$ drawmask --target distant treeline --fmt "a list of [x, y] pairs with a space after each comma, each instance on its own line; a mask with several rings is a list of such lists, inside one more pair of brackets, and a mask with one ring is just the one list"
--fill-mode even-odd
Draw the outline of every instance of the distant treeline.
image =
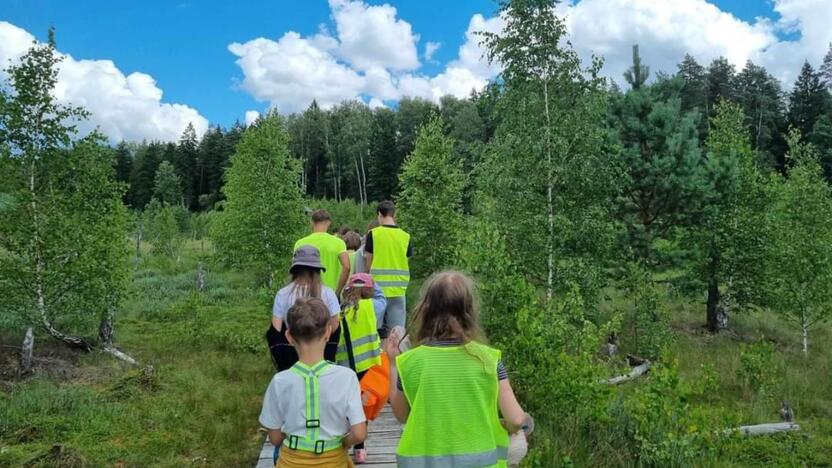
[[[474, 167], [499, 123], [495, 106], [502, 88], [495, 83], [465, 99], [444, 96], [438, 104], [422, 99], [404, 98], [393, 108], [371, 108], [360, 102], [345, 102], [330, 109], [322, 109], [314, 100], [305, 112], [290, 115], [286, 121], [291, 138], [290, 151], [303, 162], [302, 186], [306, 194], [313, 197], [339, 200], [350, 198], [360, 202], [390, 198], [398, 192], [398, 176], [403, 161], [412, 150], [418, 130], [435, 114], [440, 114], [446, 124], [446, 133], [455, 140], [455, 152], [468, 171]], [[718, 102], [723, 99], [738, 103], [744, 111], [752, 145], [760, 156], [762, 168], [783, 170], [786, 151], [785, 135], [790, 127], [799, 129], [805, 140], [815, 145], [820, 153], [826, 177], [832, 180], [832, 53], [831, 49], [818, 69], [806, 61], [789, 93], [765, 68], [748, 61], [740, 72], [725, 58], [717, 58], [705, 67], [688, 54], [679, 65], [676, 74], [657, 73], [654, 85], [661, 100], [680, 99], [682, 113], [695, 113], [700, 143], [704, 143]], [[211, 209], [222, 197], [223, 174], [245, 127], [238, 122], [229, 129], [214, 125], [199, 141], [190, 125], [178, 143], [145, 142], [139, 143], [122, 143], [117, 146], [117, 177], [130, 186], [124, 202], [135, 209], [143, 209], [152, 197], [156, 171], [161, 161], [170, 161], [181, 181], [183, 204], [193, 211]], [[617, 84], [613, 82], [607, 88], [611, 130], [615, 127], [615, 103], [623, 93]], [[626, 81], [630, 87], [642, 85], [637, 77], [627, 76]], [[642, 65], [641, 73], [649, 77], [649, 66]]]

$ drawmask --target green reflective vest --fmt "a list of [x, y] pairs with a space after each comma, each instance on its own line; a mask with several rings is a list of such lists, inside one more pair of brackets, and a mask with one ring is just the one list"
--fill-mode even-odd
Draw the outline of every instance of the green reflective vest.
[[405, 296], [410, 279], [409, 262], [407, 255], [407, 251], [410, 239], [410, 235], [402, 229], [383, 226], [372, 229], [373, 245], [373, 258], [370, 272], [374, 279], [381, 287], [387, 298]]
[[468, 345], [443, 347], [420, 346], [404, 353], [397, 358], [398, 371], [410, 411], [397, 451], [397, 463], [400, 468], [491, 467], [505, 467], [509, 440], [508, 434], [500, 423], [498, 412], [498, 379], [496, 371], [500, 355], [499, 350], [471, 341]]
[[333, 364], [323, 361], [311, 367], [299, 361], [289, 368], [304, 379], [305, 385], [305, 407], [306, 433], [304, 437], [289, 435], [282, 444], [293, 450], [299, 450], [311, 452], [318, 454], [341, 448], [343, 437], [323, 440], [319, 439], [320, 431], [320, 388], [318, 378]]
[[[377, 330], [376, 318], [373, 301], [369, 299], [359, 300], [358, 307], [350, 307], [344, 313], [343, 319], [348, 327], [353, 350], [356, 372], [362, 372], [376, 365], [381, 365], [381, 348], [379, 336]], [[350, 367], [349, 357], [346, 343], [345, 334], [342, 329], [336, 355], [336, 361], [339, 365]]]

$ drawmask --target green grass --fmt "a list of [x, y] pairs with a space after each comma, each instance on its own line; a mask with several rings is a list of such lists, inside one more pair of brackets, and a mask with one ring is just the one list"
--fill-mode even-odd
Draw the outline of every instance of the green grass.
[[[273, 291], [259, 286], [255, 274], [227, 271], [211, 263], [210, 244], [202, 251], [199, 242], [188, 242], [179, 260], [147, 255], [136, 265], [131, 297], [117, 322], [117, 345], [154, 369], [153, 374], [130, 368], [109, 356], [96, 353], [81, 356], [70, 379], [33, 378], [0, 392], [0, 466], [21, 466], [33, 460], [36, 466], [63, 466], [178, 467], [183, 466], [252, 467], [262, 441], [257, 422], [263, 392], [273, 372], [263, 336], [268, 323]], [[673, 298], [669, 304], [674, 339], [666, 358], [678, 360], [680, 376], [693, 384], [708, 375], [717, 377], [716, 391], [693, 397], [690, 409], [713, 418], [714, 424], [748, 424], [777, 421], [780, 399], [789, 399], [804, 430], [801, 434], [732, 441], [715, 448], [695, 466], [832, 466], [832, 350], [827, 345], [832, 339], [829, 325], [813, 331], [809, 357], [802, 356], [799, 332], [770, 313], [732, 316], [732, 332], [711, 337], [702, 330], [704, 306]], [[558, 427], [544, 415], [536, 415], [539, 422], [528, 466], [638, 466], [634, 445], [620, 419], [623, 406], [612, 403], [608, 423], [590, 430], [579, 427]], [[745, 387], [738, 376], [740, 343], [751, 343], [762, 337], [775, 345], [776, 384], [767, 396], [759, 396]], [[631, 307], [625, 298], [613, 291], [601, 306], [602, 317]], [[612, 401], [623, 402], [651, 376], [615, 389]], [[207, 291], [195, 292], [195, 274], [198, 261], [207, 265]], [[410, 308], [415, 305], [420, 284], [415, 281], [407, 295]], [[55, 443], [64, 446], [60, 460], [48, 456]], [[608, 364], [610, 376], [625, 367], [619, 362]], [[628, 335], [622, 335], [622, 354], [628, 352]]]

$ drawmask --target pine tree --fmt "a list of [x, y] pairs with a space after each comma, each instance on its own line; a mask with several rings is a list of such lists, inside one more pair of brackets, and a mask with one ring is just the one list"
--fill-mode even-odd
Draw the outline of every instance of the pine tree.
[[84, 109], [57, 104], [54, 94], [61, 57], [55, 50], [54, 32], [50, 30], [48, 44], [34, 43], [19, 63], [8, 68], [6, 82], [0, 86], [0, 190], [7, 199], [0, 210], [0, 293], [0, 325], [26, 330], [22, 362], [31, 363], [34, 325], [73, 348], [89, 350], [95, 345], [87, 337], [97, 326], [104, 350], [130, 361], [135, 362], [112, 346], [113, 317], [126, 291], [128, 272], [126, 260], [126, 211], [122, 203], [123, 185], [115, 180], [114, 155], [97, 133], [75, 141], [75, 125], [88, 116]]
[[706, 118], [713, 118], [716, 114], [715, 109], [720, 100], [724, 99], [731, 100], [735, 100], [734, 81], [736, 73], [735, 67], [723, 56], [713, 60], [709, 66], [707, 72], [707, 100], [708, 106]]
[[302, 168], [299, 161], [288, 152], [288, 137], [282, 117], [274, 112], [260, 118], [256, 124], [247, 128], [238, 144], [226, 175], [227, 180], [222, 190], [226, 198], [223, 211], [219, 215], [213, 231], [213, 235], [219, 256], [227, 262], [232, 264], [257, 268], [270, 277], [286, 265], [292, 253], [292, 246], [303, 230], [305, 223], [303, 194], [300, 189], [300, 175]]
[[639, 52], [639, 46], [636, 44], [632, 46], [632, 64], [630, 68], [624, 72], [625, 81], [630, 85], [632, 90], [637, 90], [646, 84], [650, 74], [650, 67], [642, 64]]
[[462, 162], [454, 157], [454, 140], [444, 135], [444, 120], [440, 117], [433, 117], [420, 131], [416, 140], [414, 150], [405, 161], [399, 178], [401, 190], [397, 203], [400, 223], [412, 236], [413, 250], [419, 253], [414, 258], [412, 267], [415, 277], [427, 277], [430, 273], [455, 265], [455, 257], [462, 233], [462, 195], [466, 180], [462, 170]]
[[815, 150], [811, 144], [802, 143], [799, 132], [793, 129], [788, 136], [789, 158], [792, 163], [787, 175], [773, 186], [775, 202], [772, 212], [774, 240], [769, 244], [769, 272], [766, 289], [770, 294], [770, 306], [788, 320], [797, 324], [802, 332], [804, 353], [808, 355], [809, 343], [809, 333], [812, 328], [832, 318], [828, 305], [832, 299], [832, 251], [829, 247], [832, 243], [832, 193], [822, 174]]
[[751, 140], [752, 148], [759, 152], [762, 159], [760, 167], [775, 168], [782, 168], [783, 158], [785, 151], [785, 141], [781, 135], [786, 129], [784, 96], [779, 81], [771, 75], [762, 67], [748, 61], [741, 72], [736, 77], [735, 82], [736, 100], [742, 107], [746, 117], [746, 125], [751, 131]]
[[396, 185], [396, 177], [399, 169], [395, 155], [397, 151], [396, 132], [396, 115], [393, 110], [385, 108], [374, 109], [372, 118], [368, 167], [368, 176], [367, 187], [369, 200], [377, 200], [393, 199], [393, 191]]
[[629, 242], [637, 258], [655, 264], [653, 243], [657, 238], [667, 235], [673, 227], [684, 225], [699, 204], [703, 188], [703, 160], [697, 127], [699, 117], [696, 112], [683, 113], [678, 93], [683, 85], [679, 80], [665, 80], [651, 86], [631, 90], [611, 102], [610, 119], [611, 137], [615, 146], [615, 156], [625, 173], [620, 203], [629, 235]]
[[830, 43], [827, 52], [824, 57], [822, 64], [819, 71], [822, 79], [827, 88], [832, 92], [832, 43]]
[[142, 210], [152, 197], [155, 175], [159, 165], [163, 161], [164, 151], [163, 145], [154, 142], [141, 145], [136, 151], [133, 167], [130, 178], [130, 184], [129, 197], [132, 209]]
[[[705, 116], [708, 112], [708, 105], [707, 90], [708, 82], [705, 68], [701, 65], [690, 55], [686, 54], [683, 60], [678, 66], [677, 76], [681, 78], [684, 83], [681, 93], [681, 102], [683, 112], [697, 111], [701, 115]], [[700, 137], [703, 141], [707, 134], [707, 130], [708, 122], [706, 118], [702, 118], [699, 125]]]
[[197, 189], [198, 179], [197, 175], [198, 143], [196, 133], [192, 123], [189, 123], [182, 135], [178, 144], [176, 158], [174, 165], [183, 190], [184, 202], [185, 206], [192, 210], [198, 210], [198, 200]]
[[789, 107], [788, 118], [789, 124], [799, 131], [804, 136], [809, 137], [816, 122], [824, 112], [828, 110], [830, 96], [820, 76], [806, 60], [789, 96]]

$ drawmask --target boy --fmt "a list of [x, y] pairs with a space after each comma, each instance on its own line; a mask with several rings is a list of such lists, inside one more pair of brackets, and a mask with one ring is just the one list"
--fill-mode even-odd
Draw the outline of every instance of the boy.
[[327, 306], [318, 298], [299, 298], [289, 310], [287, 316], [287, 338], [297, 351], [300, 360], [291, 368], [275, 375], [265, 394], [259, 421], [268, 430], [270, 441], [277, 446], [282, 445], [277, 464], [277, 468], [291, 468], [310, 465], [335, 468], [353, 467], [352, 463], [347, 454], [347, 447], [363, 442], [367, 433], [358, 380], [350, 369], [334, 365], [324, 360], [324, 348], [332, 331]]

